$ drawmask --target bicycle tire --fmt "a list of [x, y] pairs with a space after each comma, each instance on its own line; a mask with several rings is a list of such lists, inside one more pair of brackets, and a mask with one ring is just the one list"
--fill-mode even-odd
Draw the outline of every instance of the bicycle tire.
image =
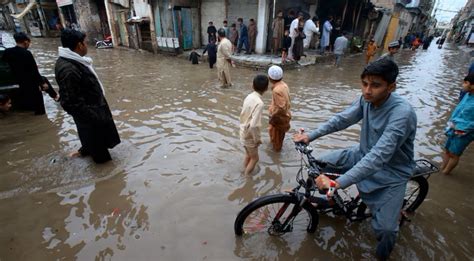
[[[274, 230], [280, 220], [275, 220], [275, 216], [271, 216], [272, 220], [270, 227], [266, 228], [262, 225], [261, 221], [269, 221], [268, 218], [271, 215], [263, 214], [265, 215], [254, 228], [254, 231], [244, 225], [252, 222], [251, 215], [260, 210], [264, 211], [268, 207], [273, 206], [271, 210], [278, 212], [282, 210], [282, 206], [286, 206], [281, 216], [283, 218], [288, 218], [294, 207], [300, 205], [296, 197], [288, 194], [278, 194], [274, 195], [264, 196], [255, 200], [242, 209], [237, 216], [234, 225], [234, 231], [236, 235], [251, 234], [259, 232], [263, 232], [265, 228], [266, 232], [271, 233], [271, 229], [274, 235], [280, 233], [280, 235], [293, 231], [294, 227], [294, 221], [292, 222], [291, 231], [279, 232]], [[301, 221], [301, 227], [306, 229], [306, 232], [310, 233], [314, 233], [317, 227], [319, 221], [319, 217], [317, 211], [309, 202], [305, 202], [302, 207], [302, 208], [296, 215], [295, 220], [299, 217], [304, 217]], [[309, 215], [306, 218], [301, 214], [305, 212]], [[275, 209], [275, 205], [279, 205], [279, 204], [283, 205]], [[300, 221], [301, 220], [297, 220], [299, 225]], [[272, 213], [275, 215], [279, 213]]]
[[[413, 177], [408, 181], [403, 203], [402, 207], [402, 211], [404, 211], [409, 214], [414, 212], [423, 202], [427, 195], [429, 189], [429, 185], [425, 177], [421, 176], [416, 176], [418, 177]], [[367, 215], [366, 213], [367, 207], [362, 201], [358, 208], [357, 213], [357, 217], [366, 217]], [[417, 193], [413, 201], [410, 200], [416, 192]], [[416, 183], [414, 186], [414, 190], [413, 192], [411, 184]]]
[[[429, 185], [425, 177], [421, 176], [417, 176], [410, 179], [407, 184], [407, 188], [405, 194], [402, 210], [406, 211], [408, 213], [413, 213], [423, 202], [427, 195], [429, 189]], [[410, 187], [409, 187], [411, 183], [417, 183], [417, 186], [415, 186], [416, 191], [415, 191], [411, 194], [418, 192], [418, 193], [413, 201], [409, 203], [407, 197], [411, 197], [413, 195], [409, 195], [409, 191]]]

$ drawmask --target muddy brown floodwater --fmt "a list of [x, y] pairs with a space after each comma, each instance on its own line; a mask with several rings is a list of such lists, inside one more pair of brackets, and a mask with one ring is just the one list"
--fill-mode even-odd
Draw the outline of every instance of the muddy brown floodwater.
[[[260, 171], [252, 177], [243, 177], [240, 171], [243, 151], [238, 139], [238, 119], [243, 99], [249, 93], [252, 79], [258, 72], [245, 69], [232, 69], [234, 85], [231, 89], [220, 89], [216, 81], [216, 71], [203, 64], [195, 66], [182, 59], [122, 49], [97, 50], [90, 48], [90, 55], [106, 88], [106, 94], [123, 142], [111, 151], [114, 161], [104, 165], [96, 165], [89, 159], [67, 159], [66, 154], [80, 147], [73, 121], [59, 106], [46, 96], [47, 117], [36, 117], [27, 113], [13, 113], [1, 119], [0, 138], [0, 260], [170, 260], [308, 260], [373, 259], [375, 242], [369, 221], [349, 224], [342, 218], [322, 217], [317, 233], [268, 238], [258, 242], [234, 236], [233, 223], [237, 212], [254, 198], [293, 187], [298, 163], [291, 139], [287, 135], [282, 154], [272, 153], [268, 143], [268, 133], [263, 133], [264, 144], [260, 150]], [[392, 260], [472, 260], [474, 239], [473, 146], [464, 155], [458, 169], [449, 177], [436, 174], [431, 177], [429, 194], [412, 221], [401, 228]], [[397, 91], [410, 101], [418, 115], [418, 130], [416, 142], [416, 155], [439, 163], [445, 123], [456, 102], [462, 79], [467, 70], [469, 53], [447, 44], [441, 51], [433, 44], [428, 51], [402, 51], [398, 58], [401, 73]], [[319, 65], [285, 72], [285, 80], [290, 86], [292, 98], [293, 131], [302, 127], [311, 130], [348, 105], [359, 95], [359, 76], [364, 58], [358, 55], [343, 59], [343, 68], [335, 69], [329, 65]], [[43, 74], [53, 81], [58, 39], [34, 39], [32, 49]], [[317, 154], [357, 143], [359, 127], [355, 126], [339, 134], [322, 138], [315, 145]], [[265, 93], [264, 102], [269, 105], [270, 93]]]

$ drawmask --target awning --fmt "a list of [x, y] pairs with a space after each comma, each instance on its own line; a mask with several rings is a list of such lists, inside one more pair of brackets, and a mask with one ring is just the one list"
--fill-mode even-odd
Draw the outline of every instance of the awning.
[[29, 12], [36, 4], [35, 2], [30, 2], [22, 12], [18, 14], [11, 14], [12, 17], [16, 19], [20, 19], [21, 18]]

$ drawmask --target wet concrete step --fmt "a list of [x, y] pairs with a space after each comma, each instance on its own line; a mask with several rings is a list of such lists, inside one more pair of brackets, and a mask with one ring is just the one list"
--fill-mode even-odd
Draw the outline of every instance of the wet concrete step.
[[[272, 65], [278, 65], [286, 69], [293, 69], [298, 68], [304, 66], [310, 66], [319, 63], [333, 62], [334, 56], [331, 54], [320, 55], [317, 51], [309, 50], [305, 52], [306, 56], [301, 57], [300, 61], [288, 61], [282, 64], [281, 56], [272, 55], [268, 54], [235, 54], [231, 56], [232, 61], [239, 67], [243, 67], [248, 68], [259, 70], [268, 68]], [[185, 51], [181, 56], [187, 60], [191, 51]], [[205, 55], [201, 58], [203, 62], [207, 62], [207, 55]], [[195, 50], [201, 55], [204, 49], [198, 49], [200, 50]]]

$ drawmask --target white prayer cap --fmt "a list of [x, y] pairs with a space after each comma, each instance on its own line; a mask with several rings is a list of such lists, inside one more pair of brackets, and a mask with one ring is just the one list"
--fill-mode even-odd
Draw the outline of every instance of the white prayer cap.
[[400, 47], [400, 43], [398, 41], [394, 41], [390, 43], [389, 43], [388, 47], [391, 48], [398, 48]]
[[276, 81], [281, 80], [283, 77], [283, 72], [282, 68], [276, 65], [274, 65], [269, 68], [268, 73], [269, 78]]

